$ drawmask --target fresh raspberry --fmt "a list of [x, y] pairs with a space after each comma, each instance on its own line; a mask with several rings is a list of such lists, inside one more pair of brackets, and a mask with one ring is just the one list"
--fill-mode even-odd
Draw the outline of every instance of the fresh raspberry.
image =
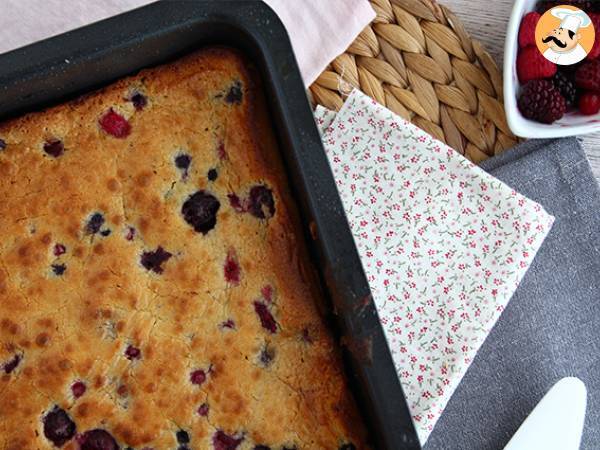
[[553, 77], [557, 71], [557, 65], [547, 60], [539, 51], [536, 46], [530, 46], [520, 50], [517, 57], [517, 72], [519, 80], [523, 85], [529, 80], [548, 78]]
[[107, 133], [117, 138], [124, 138], [128, 136], [131, 131], [131, 127], [128, 121], [123, 116], [116, 112], [111, 108], [100, 118], [99, 123], [102, 129]]
[[535, 32], [537, 24], [541, 16], [538, 12], [530, 12], [524, 16], [521, 22], [518, 38], [519, 47], [522, 48], [526, 47], [530, 45], [535, 45]]
[[570, 74], [559, 70], [553, 78], [552, 81], [554, 85], [565, 99], [567, 107], [571, 107], [576, 103], [577, 93], [577, 89], [575, 85], [574, 78], [573, 74]]
[[576, 85], [582, 89], [596, 91], [600, 91], [600, 60], [591, 60], [593, 61], [588, 61], [583, 64], [577, 69], [575, 77]]
[[587, 55], [587, 59], [597, 59], [600, 55], [600, 13], [588, 13], [594, 27], [595, 33], [595, 39], [594, 44], [591, 50]]
[[586, 92], [580, 97], [578, 105], [579, 110], [582, 114], [587, 115], [592, 115], [597, 114], [600, 110], [600, 94], [593, 92]]
[[550, 80], [533, 80], [524, 85], [518, 101], [518, 107], [524, 117], [543, 123], [549, 124], [561, 118], [566, 111], [566, 101]]

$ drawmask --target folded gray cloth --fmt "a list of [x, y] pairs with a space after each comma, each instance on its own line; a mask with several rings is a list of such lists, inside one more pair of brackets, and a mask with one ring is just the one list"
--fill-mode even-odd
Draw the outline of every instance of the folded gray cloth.
[[505, 311], [483, 345], [434, 429], [424, 450], [442, 449], [447, 450], [501, 450], [546, 392], [562, 377], [577, 376], [583, 380], [588, 390], [588, 408], [581, 450], [600, 450], [600, 192], [583, 151], [575, 138], [547, 141], [535, 140], [526, 142], [507, 152], [482, 164], [483, 168], [518, 191], [543, 205], [548, 212], [556, 217], [554, 226]]

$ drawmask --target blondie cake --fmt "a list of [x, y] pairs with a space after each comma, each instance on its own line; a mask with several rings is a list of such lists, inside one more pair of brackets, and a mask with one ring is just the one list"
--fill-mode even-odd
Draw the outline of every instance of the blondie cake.
[[317, 307], [320, 293], [306, 251], [255, 71], [235, 50], [211, 47], [167, 65], [142, 72], [89, 95], [42, 112], [29, 114], [0, 125], [0, 448], [6, 450], [50, 449], [55, 448], [91, 450], [136, 449], [296, 450], [306, 449], [350, 450], [366, 448], [364, 431], [343, 374], [340, 358]]

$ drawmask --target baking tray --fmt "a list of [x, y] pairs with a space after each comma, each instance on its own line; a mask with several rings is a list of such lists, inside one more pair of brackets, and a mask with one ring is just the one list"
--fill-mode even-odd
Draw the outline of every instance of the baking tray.
[[300, 210], [310, 252], [320, 272], [324, 289], [330, 302], [327, 306], [335, 319], [335, 331], [341, 343], [349, 379], [375, 448], [383, 450], [418, 450], [420, 446], [346, 218], [312, 114], [287, 33], [275, 13], [259, 0], [236, 1], [214, 0], [210, 1], [162, 1], [8, 53], [0, 56], [0, 120], [63, 101], [148, 67], [166, 62], [205, 45], [221, 44], [237, 48], [246, 53], [260, 70], [281, 153], [294, 196]]

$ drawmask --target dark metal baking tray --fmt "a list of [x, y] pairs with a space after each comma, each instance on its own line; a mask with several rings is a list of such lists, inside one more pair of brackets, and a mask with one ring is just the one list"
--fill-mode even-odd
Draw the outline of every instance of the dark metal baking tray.
[[247, 54], [260, 70], [283, 159], [295, 198], [298, 203], [311, 253], [322, 277], [324, 290], [331, 301], [327, 306], [334, 312], [336, 332], [341, 343], [350, 381], [375, 447], [384, 450], [411, 450], [420, 448], [418, 440], [359, 258], [312, 114], [286, 31], [274, 12], [259, 0], [233, 1], [214, 0], [210, 1], [162, 1], [8, 53], [0, 56], [0, 118], [6, 118], [62, 101], [106, 84], [144, 68], [166, 62], [204, 45], [223, 44], [240, 49]]

